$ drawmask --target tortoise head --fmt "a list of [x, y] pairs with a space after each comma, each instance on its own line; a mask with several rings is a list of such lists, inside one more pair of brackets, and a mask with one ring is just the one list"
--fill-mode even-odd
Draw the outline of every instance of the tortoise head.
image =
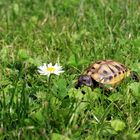
[[93, 81], [91, 77], [92, 76], [85, 75], [81, 75], [80, 77], [79, 75], [78, 81], [75, 87], [76, 88], [78, 88], [82, 86], [83, 85], [91, 87], [93, 86]]

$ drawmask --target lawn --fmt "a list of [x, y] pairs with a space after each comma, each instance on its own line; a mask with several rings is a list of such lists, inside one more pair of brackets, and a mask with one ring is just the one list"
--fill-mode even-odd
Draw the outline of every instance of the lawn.
[[[140, 140], [140, 83], [131, 80], [129, 77], [119, 85], [117, 89], [109, 93], [105, 93], [98, 87], [92, 90], [88, 87], [82, 87], [82, 89], [75, 89], [74, 87], [78, 76], [83, 72], [86, 67], [97, 60], [108, 59], [112, 59], [121, 62], [140, 75], [140, 0], [49, 0], [1, 0], [0, 3], [0, 88], [0, 139], [3, 140], [60, 140]], [[54, 64], [59, 63], [65, 71], [59, 75], [44, 76], [39, 74], [38, 67], [43, 65], [43, 63], [50, 63]], [[86, 94], [81, 94], [83, 89]]]

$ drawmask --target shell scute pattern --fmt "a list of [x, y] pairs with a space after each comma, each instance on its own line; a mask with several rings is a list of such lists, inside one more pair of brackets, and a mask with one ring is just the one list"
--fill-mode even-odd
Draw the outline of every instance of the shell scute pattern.
[[118, 83], [127, 76], [131, 75], [130, 74], [130, 72], [127, 67], [126, 67], [122, 64], [118, 62], [111, 60], [102, 60], [104, 61], [99, 61], [94, 64], [91, 65], [85, 72], [86, 75], [89, 75], [96, 81], [103, 84], [107, 84], [114, 85]]

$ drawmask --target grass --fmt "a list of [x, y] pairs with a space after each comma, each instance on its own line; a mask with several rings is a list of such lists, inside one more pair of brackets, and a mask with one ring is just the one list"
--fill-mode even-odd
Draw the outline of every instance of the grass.
[[[80, 89], [76, 90], [74, 84], [77, 78], [90, 63], [100, 59], [111, 59], [119, 61], [123, 63], [135, 71], [140, 72], [140, 2], [131, 0], [121, 1], [123, 0], [63, 0], [65, 1], [57, 0], [35, 0], [13, 0], [1, 0], [0, 3], [0, 88], [0, 139], [4, 140], [21, 139], [44, 139], [59, 140], [63, 139], [68, 140], [107, 140], [111, 139], [130, 140], [140, 139], [140, 84], [129, 79], [119, 85], [118, 90], [111, 93], [107, 96], [101, 93], [101, 89], [96, 88], [92, 91], [89, 87], [84, 87], [86, 94], [82, 94]], [[50, 83], [48, 83], [47, 77], [39, 75], [36, 68], [44, 63], [58, 62], [62, 65], [65, 72], [59, 76], [52, 75]]]

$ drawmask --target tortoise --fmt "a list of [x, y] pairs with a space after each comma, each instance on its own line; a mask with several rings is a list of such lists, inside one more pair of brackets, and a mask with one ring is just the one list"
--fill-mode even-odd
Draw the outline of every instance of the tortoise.
[[78, 88], [84, 85], [92, 88], [97, 86], [98, 84], [101, 87], [111, 86], [110, 87], [109, 91], [110, 90], [114, 89], [124, 78], [129, 77], [133, 77], [131, 78], [139, 82], [139, 78], [137, 73], [133, 71], [132, 71], [124, 65], [116, 61], [112, 60], [100, 60], [102, 61], [98, 61], [88, 67], [83, 74], [84, 75], [80, 75], [77, 82], [75, 86], [75, 88]]

